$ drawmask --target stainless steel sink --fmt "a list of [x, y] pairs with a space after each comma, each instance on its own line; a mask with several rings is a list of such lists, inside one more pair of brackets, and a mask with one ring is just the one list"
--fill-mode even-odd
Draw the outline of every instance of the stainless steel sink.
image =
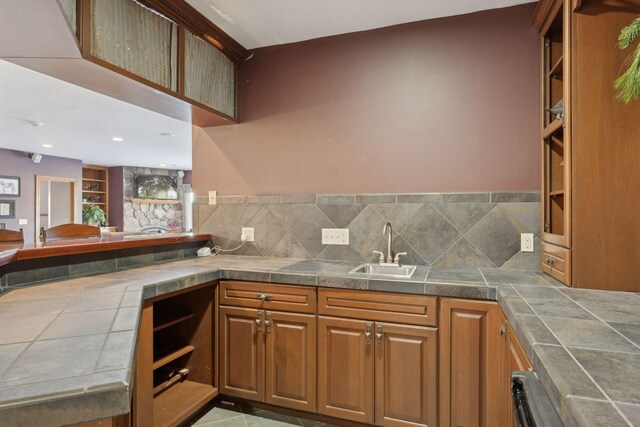
[[416, 270], [416, 265], [405, 265], [399, 266], [375, 264], [362, 264], [348, 273], [356, 275], [360, 274], [365, 275], [372, 275], [389, 277], [400, 278], [410, 278]]

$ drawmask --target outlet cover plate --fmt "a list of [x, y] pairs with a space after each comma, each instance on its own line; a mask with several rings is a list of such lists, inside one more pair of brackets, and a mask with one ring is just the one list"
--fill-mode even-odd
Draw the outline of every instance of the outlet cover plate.
[[530, 233], [522, 233], [521, 236], [521, 251], [524, 252], [534, 252], [534, 234]]
[[349, 229], [328, 229], [322, 228], [322, 244], [327, 245], [349, 245]]
[[28, 225], [28, 219], [19, 219], [19, 225]]
[[249, 242], [253, 242], [254, 240], [254, 228], [252, 227], [242, 227], [241, 232], [241, 240]]
[[211, 205], [216, 205], [217, 203], [217, 191], [209, 191], [208, 194], [208, 204]]

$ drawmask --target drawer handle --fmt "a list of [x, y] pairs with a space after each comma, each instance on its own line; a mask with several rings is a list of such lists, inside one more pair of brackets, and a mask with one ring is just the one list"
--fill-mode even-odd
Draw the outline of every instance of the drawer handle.
[[503, 326], [501, 326], [498, 328], [499, 336], [503, 337], [506, 336], [507, 332], [505, 327]]
[[371, 344], [372, 325], [371, 324], [367, 324], [365, 329], [365, 333], [364, 333], [366, 341], [366, 344], [369, 345]]
[[382, 344], [383, 331], [383, 327], [380, 325], [378, 325], [376, 329], [376, 342], [378, 345]]
[[549, 266], [554, 266], [555, 264], [555, 260], [550, 258], [546, 258], [545, 260], [545, 264]]
[[262, 329], [262, 313], [260, 312], [258, 313], [257, 314], [256, 323], [258, 327], [258, 331], [259, 333]]
[[266, 315], [265, 326], [267, 334], [271, 329], [271, 315], [272, 314], [268, 313]]
[[271, 295], [265, 294], [258, 294], [257, 297], [262, 300], [265, 301], [272, 301], [273, 297]]

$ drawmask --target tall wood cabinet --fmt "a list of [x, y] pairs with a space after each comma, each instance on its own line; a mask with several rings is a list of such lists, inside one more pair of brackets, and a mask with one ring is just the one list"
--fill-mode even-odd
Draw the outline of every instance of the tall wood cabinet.
[[563, 101], [565, 109], [551, 112], [542, 110], [542, 188], [541, 265], [543, 271], [569, 286], [588, 288], [635, 291], [640, 290], [640, 223], [637, 219], [640, 208], [640, 200], [636, 195], [640, 183], [638, 142], [640, 138], [640, 101], [625, 105], [617, 100], [613, 82], [619, 75], [632, 49], [622, 51], [615, 47], [621, 29], [640, 15], [640, 3], [609, 0], [540, 0], [532, 22], [541, 35], [542, 74], [542, 106], [548, 109]]

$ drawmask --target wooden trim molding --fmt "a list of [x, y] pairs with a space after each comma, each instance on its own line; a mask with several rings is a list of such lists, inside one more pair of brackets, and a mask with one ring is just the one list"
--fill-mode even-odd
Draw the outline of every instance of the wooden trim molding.
[[198, 36], [215, 46], [234, 62], [243, 61], [249, 57], [249, 51], [232, 38], [221, 29], [210, 21], [193, 7], [183, 0], [137, 0], [142, 4], [162, 14], [171, 19]]
[[[557, 14], [553, 11], [556, 11], [562, 6], [563, 0], [539, 0], [533, 15], [531, 23], [535, 27], [538, 32], [543, 33], [550, 23], [550, 20]], [[573, 0], [579, 3], [582, 0]]]

